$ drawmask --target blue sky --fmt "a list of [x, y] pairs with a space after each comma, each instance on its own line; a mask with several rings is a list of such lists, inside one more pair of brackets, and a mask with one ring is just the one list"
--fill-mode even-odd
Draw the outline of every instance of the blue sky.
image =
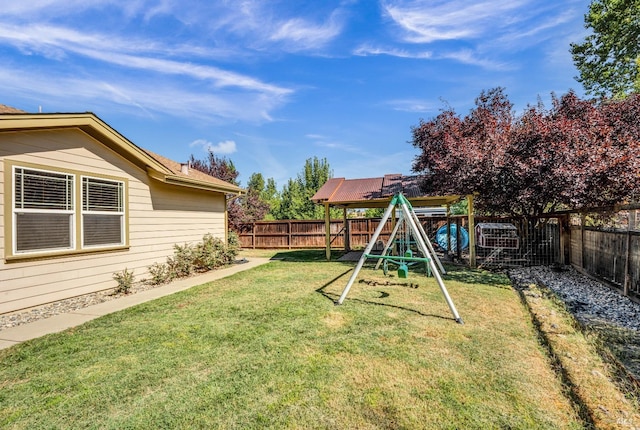
[[547, 103], [552, 91], [560, 95], [571, 89], [583, 95], [569, 51], [569, 44], [584, 39], [583, 19], [589, 0], [479, 0], [475, 1], [393, 0], [32, 0], [3, 2], [0, 12], [0, 103], [33, 112], [93, 112], [138, 145], [178, 161], [205, 157], [208, 149], [235, 162], [243, 186], [254, 171], [275, 179], [280, 188], [301, 170], [306, 159], [315, 156], [328, 159], [336, 177], [352, 178], [381, 176], [386, 173], [409, 173], [416, 151], [411, 144], [411, 127], [436, 115], [447, 105], [466, 115], [480, 91], [502, 85], [519, 112], [540, 98]]

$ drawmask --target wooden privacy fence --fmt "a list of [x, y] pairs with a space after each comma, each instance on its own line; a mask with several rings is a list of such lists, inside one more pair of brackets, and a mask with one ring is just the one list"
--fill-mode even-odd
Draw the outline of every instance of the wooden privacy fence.
[[636, 299], [640, 299], [640, 231], [605, 230], [589, 227], [571, 226], [571, 264], [581, 269], [587, 273], [610, 283], [617, 287], [626, 294]]
[[[325, 248], [325, 220], [284, 220], [282, 221], [264, 221], [246, 224], [242, 225], [239, 234], [241, 247], [251, 249], [286, 249]], [[332, 220], [330, 224], [331, 244], [332, 249], [345, 249], [345, 236], [349, 243], [349, 247], [354, 248], [365, 247], [381, 219], [370, 218], [364, 219], [348, 219], [347, 227], [350, 234], [345, 235], [344, 220]], [[387, 223], [381, 235], [381, 240], [388, 240], [392, 230], [391, 221]]]
[[[476, 217], [476, 225], [483, 223], [509, 223], [516, 227], [519, 236], [518, 247], [514, 249], [479, 249], [478, 264], [483, 264], [488, 267], [507, 267], [557, 263], [560, 258], [560, 236], [558, 219], [552, 218], [530, 220], [522, 218], [496, 218]], [[323, 220], [284, 220], [282, 221], [263, 221], [243, 225], [239, 234], [241, 246], [248, 249], [282, 249], [325, 248], [325, 224]], [[330, 224], [331, 249], [363, 249], [369, 242], [380, 221], [380, 218], [348, 218], [345, 226], [344, 220], [332, 220]], [[433, 241], [437, 231], [447, 224], [447, 217], [427, 217], [420, 220], [429, 238]], [[448, 219], [458, 233], [462, 229], [468, 229], [468, 218], [464, 216], [453, 216]], [[378, 239], [386, 244], [392, 231], [392, 222], [388, 220]], [[451, 251], [459, 258], [466, 258], [468, 250], [455, 248]]]

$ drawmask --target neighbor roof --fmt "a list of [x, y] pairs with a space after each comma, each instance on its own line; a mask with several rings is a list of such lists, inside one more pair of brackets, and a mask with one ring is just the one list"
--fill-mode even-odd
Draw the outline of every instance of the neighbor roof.
[[134, 144], [108, 125], [93, 113], [64, 113], [30, 114], [17, 110], [18, 112], [0, 112], [0, 132], [12, 132], [24, 130], [41, 130], [71, 128], [80, 130], [116, 152], [146, 171], [152, 178], [166, 183], [217, 192], [239, 194], [244, 191], [240, 187], [193, 169], [189, 169], [188, 174], [182, 173], [181, 164], [167, 158], [143, 149]]
[[386, 207], [393, 196], [400, 192], [415, 206], [440, 206], [455, 203], [462, 197], [458, 195], [438, 196], [430, 196], [420, 190], [420, 176], [404, 176], [400, 174], [388, 174], [382, 177], [357, 179], [331, 178], [325, 183], [311, 199], [315, 203], [351, 208], [365, 208]]
[[5, 113], [26, 113], [25, 111], [2, 104], [0, 104], [0, 114]]

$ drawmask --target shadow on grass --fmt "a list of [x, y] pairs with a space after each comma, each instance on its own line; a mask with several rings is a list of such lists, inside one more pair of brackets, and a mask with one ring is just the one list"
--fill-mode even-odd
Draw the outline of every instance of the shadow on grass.
[[[292, 262], [327, 262], [324, 248], [321, 250], [315, 249], [304, 249], [300, 250], [280, 251], [270, 258], [273, 260], [280, 260]], [[332, 251], [330, 262], [336, 262], [345, 252], [343, 251]]]
[[[418, 310], [402, 306], [395, 305], [354, 298], [347, 298], [347, 302], [356, 302], [366, 304], [386, 307], [414, 313], [424, 317], [439, 318], [439, 319], [456, 321], [455, 318], [441, 316], [443, 315], [429, 314], [425, 313]], [[353, 269], [349, 269], [333, 278], [315, 291], [331, 301], [334, 305], [339, 306], [337, 302], [340, 295], [326, 292], [325, 289], [351, 271]], [[390, 294], [380, 291], [381, 295], [379, 298], [383, 299], [389, 296]], [[396, 283], [391, 283], [388, 285], [400, 285]], [[377, 284], [382, 286], [384, 284]], [[363, 283], [362, 281], [358, 283]]]
[[511, 289], [511, 281], [505, 274], [483, 270], [471, 269], [466, 267], [454, 266], [446, 267], [447, 271], [445, 281], [450, 279], [451, 280], [471, 284], [480, 284], [493, 287], [507, 289]]

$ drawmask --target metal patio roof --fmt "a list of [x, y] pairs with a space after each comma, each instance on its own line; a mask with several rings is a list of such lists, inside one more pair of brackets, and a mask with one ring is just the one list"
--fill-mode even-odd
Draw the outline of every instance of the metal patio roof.
[[400, 191], [410, 201], [412, 205], [417, 207], [450, 205], [460, 200], [462, 196], [458, 195], [437, 196], [424, 194], [420, 188], [420, 176], [404, 176], [400, 174], [387, 174], [382, 177], [357, 179], [331, 178], [325, 183], [311, 199], [315, 203], [337, 207], [350, 208], [369, 208], [386, 207], [393, 196]]

